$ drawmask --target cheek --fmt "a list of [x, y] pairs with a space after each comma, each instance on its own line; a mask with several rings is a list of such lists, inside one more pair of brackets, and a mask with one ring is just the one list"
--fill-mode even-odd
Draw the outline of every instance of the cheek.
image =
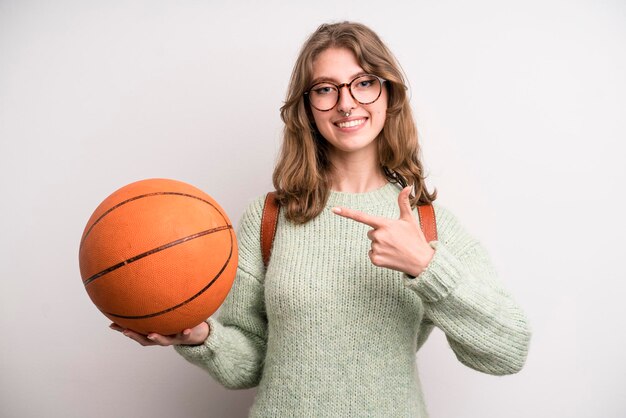
[[375, 109], [371, 109], [371, 113], [374, 120], [374, 124], [378, 126], [379, 125], [383, 126], [386, 120], [386, 110], [387, 110], [386, 106], [380, 106]]
[[386, 111], [388, 107], [389, 96], [388, 95], [386, 88], [383, 88], [383, 92], [382, 90], [381, 96], [375, 104], [379, 104], [380, 112], [383, 116], [386, 115]]
[[386, 114], [388, 103], [388, 96], [386, 90], [383, 90], [382, 94], [376, 102], [372, 104], [369, 110], [372, 116], [377, 120], [376, 123], [384, 122], [386, 118]]
[[311, 121], [313, 125], [317, 125], [318, 127], [323, 125], [325, 121], [325, 115], [320, 112], [314, 110], [313, 112], [312, 110], [312, 119]]

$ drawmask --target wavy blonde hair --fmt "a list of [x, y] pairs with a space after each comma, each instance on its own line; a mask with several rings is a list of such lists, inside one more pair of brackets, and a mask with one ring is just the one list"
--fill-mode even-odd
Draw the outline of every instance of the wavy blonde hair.
[[385, 124], [377, 139], [380, 168], [389, 181], [405, 186], [413, 186], [415, 194], [410, 197], [412, 207], [430, 203], [436, 199], [436, 189], [430, 194], [426, 189], [423, 168], [421, 163], [417, 132], [406, 92], [404, 76], [394, 56], [375, 33], [364, 25], [350, 21], [332, 24], [322, 24], [309, 38], [303, 46], [293, 69], [285, 103], [281, 108], [281, 117], [284, 123], [283, 140], [278, 160], [273, 173], [273, 182], [279, 202], [284, 209], [287, 219], [300, 224], [315, 218], [323, 209], [330, 193], [332, 167], [329, 158], [329, 145], [312, 122], [313, 118], [310, 107], [303, 94], [311, 87], [314, 60], [322, 52], [330, 48], [346, 48], [354, 53], [359, 64], [365, 72], [377, 75], [387, 80], [384, 85], [388, 93], [388, 104]]

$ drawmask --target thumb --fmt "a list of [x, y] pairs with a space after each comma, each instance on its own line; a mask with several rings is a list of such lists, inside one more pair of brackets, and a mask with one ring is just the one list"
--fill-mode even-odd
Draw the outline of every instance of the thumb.
[[406, 220], [410, 219], [414, 219], [411, 208], [409, 198], [411, 190], [411, 186], [407, 186], [402, 190], [398, 196], [398, 203], [400, 211], [400, 219], [404, 219]]

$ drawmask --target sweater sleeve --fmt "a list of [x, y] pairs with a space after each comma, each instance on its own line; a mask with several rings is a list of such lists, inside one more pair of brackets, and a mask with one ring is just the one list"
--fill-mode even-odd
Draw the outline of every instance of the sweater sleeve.
[[260, 226], [263, 201], [260, 197], [248, 207], [241, 219], [237, 234], [239, 254], [238, 268], [232, 288], [220, 309], [218, 320], [212, 317], [207, 320], [210, 330], [210, 334], [203, 344], [195, 346], [178, 345], [173, 348], [190, 362], [204, 369], [225, 387], [232, 389], [247, 388], [257, 386], [260, 380], [265, 355], [267, 336], [267, 321], [265, 313], [263, 278], [264, 272], [260, 247]]
[[523, 367], [527, 355], [531, 332], [525, 314], [500, 284], [487, 253], [480, 243], [465, 232], [454, 216], [439, 205], [435, 205], [439, 241], [429, 243], [436, 251], [427, 269], [414, 279], [404, 276], [405, 285], [420, 295], [425, 307], [425, 317], [444, 332], [449, 343], [459, 361], [471, 368], [488, 374], [501, 375], [516, 373]]

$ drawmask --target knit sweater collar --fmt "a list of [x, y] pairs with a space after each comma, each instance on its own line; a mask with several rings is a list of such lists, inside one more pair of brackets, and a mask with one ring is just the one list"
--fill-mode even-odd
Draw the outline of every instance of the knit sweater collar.
[[387, 183], [387, 184], [378, 189], [363, 193], [354, 193], [340, 192], [331, 190], [326, 207], [343, 206], [353, 208], [365, 208], [388, 204], [390, 200], [396, 200], [400, 190], [399, 186], [393, 183]]

